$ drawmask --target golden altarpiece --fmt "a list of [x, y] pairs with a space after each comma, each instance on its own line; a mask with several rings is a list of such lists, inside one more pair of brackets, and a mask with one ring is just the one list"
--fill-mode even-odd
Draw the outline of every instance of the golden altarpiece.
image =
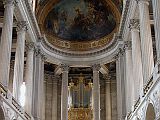
[[87, 82], [85, 80], [83, 76], [81, 76], [77, 79], [79, 80], [71, 80], [71, 83], [70, 81], [68, 89], [69, 95], [68, 99], [69, 103], [68, 101], [69, 106], [68, 113], [68, 120], [91, 120], [93, 119], [92, 108], [92, 83], [91, 81]]

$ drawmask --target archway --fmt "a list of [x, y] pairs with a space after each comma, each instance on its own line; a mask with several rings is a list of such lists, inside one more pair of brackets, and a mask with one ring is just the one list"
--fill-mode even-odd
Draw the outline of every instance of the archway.
[[146, 120], [155, 120], [155, 113], [153, 105], [150, 103], [149, 103], [146, 114]]
[[4, 112], [1, 106], [0, 108], [0, 120], [5, 120]]

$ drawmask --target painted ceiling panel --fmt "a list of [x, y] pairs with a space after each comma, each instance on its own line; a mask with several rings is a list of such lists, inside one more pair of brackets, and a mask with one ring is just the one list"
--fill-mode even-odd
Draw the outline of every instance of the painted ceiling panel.
[[116, 21], [112, 12], [110, 8], [110, 6], [108, 6], [101, 1], [97, 0], [60, 0], [57, 4], [53, 6], [53, 8], [46, 17], [44, 25], [45, 31], [47, 34], [56, 36], [58, 38], [70, 41], [86, 41], [98, 39], [103, 37], [109, 34], [113, 31], [116, 26]]

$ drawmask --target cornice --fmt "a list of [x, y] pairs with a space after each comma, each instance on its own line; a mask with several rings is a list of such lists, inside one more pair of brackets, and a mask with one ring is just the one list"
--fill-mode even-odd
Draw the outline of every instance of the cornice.
[[118, 42], [121, 38], [121, 36], [115, 36], [109, 45], [104, 47], [103, 49], [99, 49], [92, 51], [84, 52], [76, 51], [78, 52], [72, 51], [66, 51], [56, 48], [50, 44], [43, 38], [41, 39], [41, 43], [43, 47], [49, 50], [49, 51], [59, 55], [70, 56], [77, 56], [75, 57], [82, 56], [93, 56], [105, 53], [109, 51], [115, 47], [116, 45], [117, 47]]
[[119, 31], [119, 35], [122, 36], [125, 26], [126, 18], [127, 20], [127, 15], [129, 10], [130, 0], [126, 0], [126, 3], [123, 9], [123, 11], [121, 19], [120, 27]]
[[38, 41], [38, 38], [42, 37], [41, 36], [40, 29], [39, 29], [37, 21], [35, 16], [32, 10], [28, 0], [24, 0], [24, 4], [25, 3], [27, 9], [26, 9], [30, 17], [31, 21], [29, 22], [32, 22], [33, 27], [32, 27], [34, 30], [36, 34], [37, 38]]

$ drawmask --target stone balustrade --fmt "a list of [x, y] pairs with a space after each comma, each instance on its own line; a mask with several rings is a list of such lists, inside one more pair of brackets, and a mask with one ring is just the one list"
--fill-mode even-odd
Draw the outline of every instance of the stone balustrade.
[[14, 111], [24, 120], [31, 120], [31, 116], [27, 113], [25, 112], [23, 108], [12, 95], [8, 89], [6, 88], [0, 83], [0, 98], [1, 98], [4, 103], [5, 101], [5, 105], [6, 104]]

